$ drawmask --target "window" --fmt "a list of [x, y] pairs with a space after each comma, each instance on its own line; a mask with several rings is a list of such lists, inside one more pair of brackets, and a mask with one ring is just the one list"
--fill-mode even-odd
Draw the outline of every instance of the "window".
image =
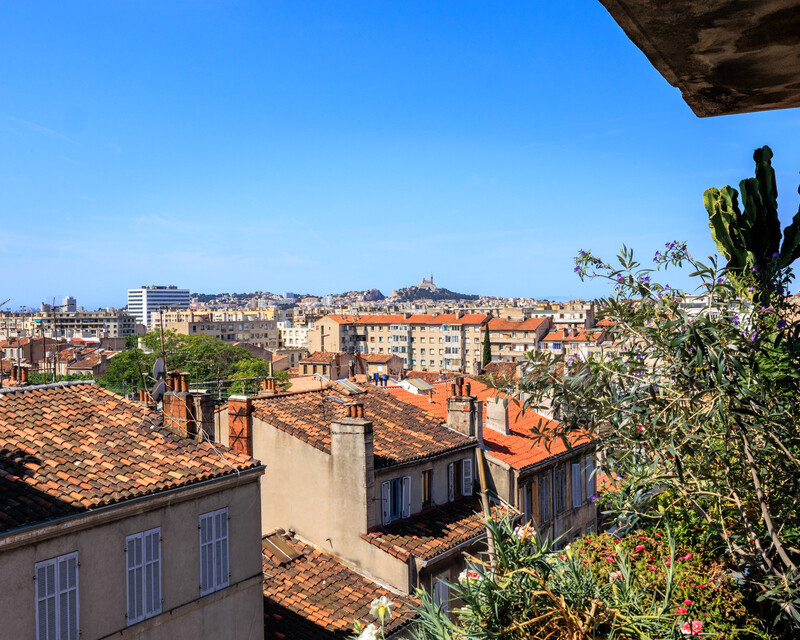
[[426, 470], [422, 472], [422, 507], [430, 506], [432, 503], [432, 470]]
[[447, 580], [444, 578], [438, 578], [434, 580], [433, 591], [433, 598], [434, 604], [440, 607], [445, 615], [449, 615], [449, 588]]
[[473, 492], [472, 481], [472, 459], [465, 459], [448, 464], [448, 500], [453, 501], [459, 495], [471, 496]]
[[572, 507], [577, 508], [581, 506], [583, 501], [582, 496], [581, 467], [580, 461], [571, 464], [572, 484]]
[[539, 478], [538, 489], [538, 494], [539, 520], [538, 525], [548, 522], [551, 518], [551, 509], [550, 480], [549, 476], [543, 476]]
[[36, 618], [37, 640], [79, 640], [78, 565], [78, 553], [74, 552], [37, 563], [35, 569]]
[[131, 625], [161, 613], [161, 582], [160, 549], [161, 534], [160, 527], [126, 537], [127, 599], [127, 624]]
[[395, 520], [411, 516], [411, 480], [410, 475], [383, 482], [381, 486], [382, 524], [386, 525]]
[[594, 460], [589, 456], [586, 461], [586, 499], [590, 501], [596, 493], [596, 480], [594, 472]]
[[228, 529], [228, 509], [224, 508], [200, 516], [199, 522], [200, 536], [200, 587], [201, 595], [206, 595], [228, 586], [229, 582]]
[[562, 344], [559, 342], [555, 342], [551, 344], [551, 349], [555, 350], [559, 350], [562, 348]]
[[559, 513], [565, 509], [566, 491], [566, 474], [564, 466], [557, 468], [555, 475], [555, 500], [556, 504], [555, 507], [556, 513]]

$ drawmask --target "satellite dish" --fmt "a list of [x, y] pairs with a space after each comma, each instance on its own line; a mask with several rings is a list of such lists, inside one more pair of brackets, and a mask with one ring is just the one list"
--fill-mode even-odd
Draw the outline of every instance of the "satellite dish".
[[157, 380], [164, 380], [165, 376], [165, 369], [164, 362], [162, 358], [157, 358], [153, 366], [153, 378]]
[[166, 390], [166, 384], [164, 380], [158, 380], [153, 387], [150, 394], [154, 402], [158, 402], [163, 396]]

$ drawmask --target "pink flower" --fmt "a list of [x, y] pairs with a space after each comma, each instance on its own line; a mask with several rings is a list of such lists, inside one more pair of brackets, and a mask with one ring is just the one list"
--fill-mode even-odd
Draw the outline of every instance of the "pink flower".
[[681, 625], [680, 629], [682, 634], [689, 636], [693, 636], [698, 635], [702, 633], [703, 625], [701, 621], [692, 621], [691, 623], [687, 622]]
[[692, 555], [694, 554], [690, 553], [685, 556], [681, 557], [682, 560], [689, 560], [694, 556]]
[[609, 562], [613, 562], [614, 560], [612, 556], [607, 556], [606, 558], [605, 556], [605, 561]]
[[567, 556], [564, 554], [563, 553], [560, 557], [560, 559], [565, 560], [567, 559]]
[[672, 561], [668, 560], [665, 562], [666, 566], [670, 566]]
[[706, 586], [706, 585], [704, 582], [703, 584], [699, 584], [698, 587], [699, 588], [705, 588]]
[[635, 551], [639, 552], [640, 551], [644, 550], [644, 546], [642, 545], [638, 545], [635, 547]]
[[684, 605], [689, 606], [693, 604], [693, 601], [688, 599], [685, 599], [683, 602]]
[[683, 607], [678, 607], [680, 608], [676, 609], [675, 613], [679, 615], [685, 614], [687, 613], [687, 609]]
[[654, 572], [657, 571], [656, 567], [650, 565], [646, 568]]
[[614, 571], [616, 572], [611, 572], [609, 575], [609, 580], [613, 582], [613, 581], [620, 580], [620, 582], [623, 578], [623, 575], [621, 571]]

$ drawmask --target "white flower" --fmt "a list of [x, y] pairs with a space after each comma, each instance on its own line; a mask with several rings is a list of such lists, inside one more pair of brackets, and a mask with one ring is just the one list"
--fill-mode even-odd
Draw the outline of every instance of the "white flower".
[[380, 598], [372, 601], [371, 605], [370, 614], [380, 621], [383, 622], [392, 618], [391, 608], [395, 605], [385, 596], [381, 596]]
[[514, 535], [522, 542], [532, 539], [535, 534], [535, 528], [529, 523], [525, 523], [527, 524], [517, 526], [514, 530]]
[[360, 635], [358, 636], [358, 640], [378, 640], [377, 629], [373, 623], [364, 628]]
[[464, 569], [460, 574], [458, 579], [461, 584], [472, 583], [477, 583], [480, 579], [480, 574], [473, 569]]

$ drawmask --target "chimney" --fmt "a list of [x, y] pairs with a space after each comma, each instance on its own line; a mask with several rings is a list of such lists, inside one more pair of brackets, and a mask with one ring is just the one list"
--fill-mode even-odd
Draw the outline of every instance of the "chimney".
[[[193, 395], [186, 391], [167, 391], [162, 398], [163, 426], [173, 432], [183, 437], [190, 437], [195, 439], [198, 434]], [[184, 381], [188, 390], [188, 374], [173, 377], [173, 383], [176, 387], [182, 388]]]
[[20, 384], [27, 384], [28, 382], [28, 368], [26, 367], [20, 366], [19, 373], [20, 371], [20, 381], [19, 379]]
[[[330, 511], [335, 521], [333, 530], [341, 532], [341, 538], [344, 542], [350, 534], [357, 537], [372, 527], [380, 524], [380, 499], [375, 494], [374, 457], [373, 423], [363, 417], [363, 405], [359, 403], [348, 405], [348, 416], [333, 421], [331, 425], [331, 445], [330, 486], [337, 486], [337, 491], [333, 492]], [[338, 548], [338, 541], [334, 539], [331, 543], [335, 554]]]
[[508, 412], [508, 408], [501, 399], [490, 399], [486, 405], [486, 421], [485, 426], [503, 435], [510, 435]]
[[228, 415], [229, 447], [234, 450], [252, 456], [253, 454], [252, 415], [253, 408], [252, 401], [250, 397], [238, 395], [229, 396], [228, 405]]
[[451, 390], [455, 391], [447, 400], [447, 426], [469, 437], [481, 438], [482, 403], [477, 401], [476, 396], [464, 395], [464, 385], [463, 378], [457, 378], [455, 382], [451, 384]]

